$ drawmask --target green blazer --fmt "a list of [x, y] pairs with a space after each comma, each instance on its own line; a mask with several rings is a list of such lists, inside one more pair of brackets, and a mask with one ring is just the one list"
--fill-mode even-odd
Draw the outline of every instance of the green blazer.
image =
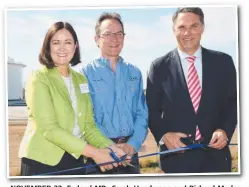
[[93, 111], [89, 93], [81, 93], [80, 85], [87, 83], [87, 79], [83, 75], [76, 72], [70, 68], [70, 71], [75, 89], [77, 100], [77, 115], [79, 127], [83, 137], [80, 139], [76, 137], [72, 134], [75, 123], [75, 115], [67, 88], [57, 68], [49, 69], [44, 67], [33, 73], [29, 79], [26, 88], [26, 101], [28, 109], [28, 123], [19, 150], [19, 157], [24, 157], [38, 161], [45, 164], [53, 166], [59, 163], [66, 150], [69, 153], [77, 159], [81, 154], [87, 142], [96, 147], [103, 148], [110, 145], [112, 141], [103, 136], [96, 126], [93, 117]]

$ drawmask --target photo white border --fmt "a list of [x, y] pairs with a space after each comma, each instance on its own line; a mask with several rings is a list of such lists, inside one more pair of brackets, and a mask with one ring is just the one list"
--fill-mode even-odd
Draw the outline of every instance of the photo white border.
[[[245, 21], [249, 16], [246, 17], [244, 14], [249, 12], [244, 9], [246, 8], [243, 8], [243, 21], [240, 20], [240, 30], [243, 27], [244, 32], [243, 39], [244, 40], [248, 39], [248, 36], [246, 36], [245, 31], [246, 23]], [[240, 71], [240, 76], [237, 77], [247, 76], [247, 74], [246, 74], [241, 75], [242, 72], [240, 70], [244, 71], [246, 73], [246, 68], [244, 70], [244, 67], [248, 67], [247, 66], [245, 63], [247, 63], [249, 61], [245, 62], [247, 60], [241, 60], [244, 62], [243, 64], [243, 70], [241, 67], [237, 70]], [[233, 3], [235, 3], [239, 5], [239, 6], [242, 4], [245, 6], [246, 6], [244, 2], [242, 3], [242, 1], [237, 1]], [[243, 98], [243, 102], [245, 103], [243, 106], [247, 107], [245, 104], [247, 103], [248, 105], [247, 99]], [[241, 139], [240, 135], [242, 132], [241, 133], [239, 128], [238, 139], [238, 141], [242, 140]], [[242, 53], [242, 51], [241, 49], [239, 54], [238, 52], [237, 58], [241, 57]], [[243, 166], [244, 170], [241, 175], [245, 176], [245, 172], [246, 166]], [[245, 129], [247, 128], [245, 122], [243, 122], [245, 124], [243, 128]], [[185, 178], [185, 184], [187, 184], [188, 179]], [[216, 4], [217, 3], [216, 1], [212, 1], [212, 4]], [[246, 91], [246, 86], [242, 86], [244, 87], [243, 90]], [[241, 117], [241, 115], [242, 114], [238, 113], [238, 117]], [[245, 150], [244, 148], [242, 153], [245, 154]], [[225, 175], [225, 179], [231, 179], [232, 178], [227, 178]], [[165, 2], [161, 2], [160, 4], [165, 4]], [[193, 6], [193, 4], [189, 4], [188, 6]], [[244, 56], [240, 59], [245, 59], [245, 56]], [[7, 72], [5, 67], [5, 69], [5, 76]], [[245, 120], [244, 116], [242, 116], [243, 120], [243, 121]], [[223, 180], [218, 180], [220, 181], [224, 184]], [[239, 102], [242, 101], [242, 98], [240, 98]], [[246, 42], [243, 43], [242, 45], [244, 46]], [[178, 178], [177, 179], [178, 181], [182, 181]], [[7, 114], [6, 119], [8, 119], [8, 115]], [[197, 183], [199, 181], [200, 181], [198, 177]], [[241, 155], [239, 154], [240, 155], [240, 159], [238, 160], [241, 160]], [[202, 7], [204, 5], [198, 5]], [[238, 106], [238, 112], [240, 109]], [[246, 144], [247, 143], [243, 143], [242, 148], [244, 144]], [[47, 1], [48, 4], [51, 2]], [[19, 4], [19, 5], [16, 6], [23, 6]], [[240, 40], [241, 38], [243, 36], [240, 36]], [[238, 144], [241, 145], [241, 142]], [[80, 4], [80, 0], [78, 3]], [[5, 85], [7, 85], [6, 83], [5, 81]], [[238, 91], [239, 92], [240, 89], [239, 88]], [[240, 96], [241, 96], [240, 92], [239, 95]], [[238, 126], [240, 129], [240, 125]], [[245, 161], [242, 162], [246, 163]], [[169, 180], [170, 181], [172, 182], [172, 180]], [[242, 184], [241, 182], [238, 183]], [[242, 23], [243, 26], [241, 26]], [[240, 106], [241, 108], [242, 106], [242, 105]], [[241, 121], [240, 119], [239, 124], [240, 124], [240, 120]], [[238, 164], [241, 165], [241, 164], [242, 163]], [[244, 55], [246, 54], [245, 52]], [[238, 153], [240, 152], [239, 150]], [[241, 172], [241, 167], [240, 170]], [[65, 0], [64, 2], [66, 2]], [[185, 2], [184, 0], [183, 2]], [[197, 2], [196, 0], [195, 2]], [[220, 0], [219, 2], [221, 2]], [[229, 2], [231, 2], [230, 0]], [[19, 3], [15, 3], [17, 4]], [[221, 6], [223, 6], [222, 4]], [[248, 31], [247, 33], [249, 33]], [[245, 47], [244, 49], [246, 49]], [[2, 119], [4, 119], [3, 117]], [[247, 130], [246, 132], [248, 132]], [[246, 177], [242, 177], [244, 178]], [[168, 178], [166, 179], [168, 180]], [[228, 181], [229, 184], [229, 180]], [[206, 182], [205, 184], [207, 184]], [[4, 73], [3, 74], [4, 76]], [[242, 87], [241, 89], [242, 90]], [[239, 149], [240, 151], [240, 148]], [[216, 181], [217, 183], [217, 180]], [[231, 185], [231, 182], [230, 183]]]

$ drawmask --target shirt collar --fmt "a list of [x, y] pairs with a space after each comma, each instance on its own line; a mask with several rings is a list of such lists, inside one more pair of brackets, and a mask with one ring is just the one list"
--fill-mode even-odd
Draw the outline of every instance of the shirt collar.
[[[180, 50], [178, 46], [177, 50], [180, 57], [181, 61], [185, 59], [191, 55], [189, 55]], [[192, 56], [196, 56], [194, 57], [199, 58], [201, 59], [202, 57], [202, 50], [201, 45], [198, 49]]]
[[[99, 63], [100, 64], [102, 65], [110, 68], [110, 61], [107, 59], [103, 57], [99, 57], [97, 60]], [[118, 63], [122, 63], [123, 61], [123, 59], [120, 55], [119, 58], [117, 62]]]

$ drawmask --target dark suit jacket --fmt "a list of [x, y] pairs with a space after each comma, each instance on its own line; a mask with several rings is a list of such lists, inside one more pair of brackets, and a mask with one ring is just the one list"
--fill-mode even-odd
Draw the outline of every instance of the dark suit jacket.
[[[202, 76], [203, 76], [201, 101], [196, 115], [190, 97], [181, 64], [179, 55], [176, 49], [170, 52], [164, 56], [157, 59], [152, 63], [148, 77], [146, 97], [149, 111], [149, 127], [157, 142], [159, 142], [163, 135], [168, 132], [180, 132], [195, 135], [195, 129], [198, 124], [202, 137], [204, 137], [204, 143], [208, 144], [212, 136], [213, 132], [217, 129], [223, 129], [226, 133], [230, 141], [237, 123], [237, 103], [236, 80], [236, 72], [232, 58], [227, 54], [202, 48]], [[231, 156], [228, 146], [221, 150], [203, 151], [203, 149], [187, 151], [183, 154], [176, 154], [168, 156], [161, 156], [161, 166], [164, 171], [168, 173], [181, 172], [185, 173], [188, 172], [194, 173], [199, 172], [222, 172], [231, 170]], [[164, 145], [161, 149], [167, 149]]]

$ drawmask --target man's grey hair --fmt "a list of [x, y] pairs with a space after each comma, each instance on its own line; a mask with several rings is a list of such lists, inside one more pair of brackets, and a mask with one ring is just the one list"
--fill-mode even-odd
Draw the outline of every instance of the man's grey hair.
[[101, 14], [96, 23], [95, 29], [95, 33], [98, 37], [100, 34], [100, 27], [102, 22], [107, 19], [113, 19], [117, 21], [121, 24], [122, 28], [123, 33], [124, 32], [124, 28], [123, 23], [121, 19], [121, 16], [117, 13], [113, 13], [105, 12]]

